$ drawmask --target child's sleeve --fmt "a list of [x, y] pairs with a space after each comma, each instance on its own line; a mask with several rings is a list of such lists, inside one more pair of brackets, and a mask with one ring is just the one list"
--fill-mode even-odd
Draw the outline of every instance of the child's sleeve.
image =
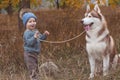
[[41, 40], [45, 40], [47, 38], [46, 34], [40, 34], [39, 39]]
[[38, 39], [34, 38], [34, 36], [31, 37], [29, 33], [25, 33], [24, 36], [24, 40], [27, 45], [31, 46], [35, 44], [37, 40]]

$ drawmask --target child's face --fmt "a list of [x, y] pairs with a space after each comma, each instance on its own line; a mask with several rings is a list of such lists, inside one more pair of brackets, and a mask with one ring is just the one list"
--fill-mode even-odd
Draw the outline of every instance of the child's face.
[[30, 18], [27, 22], [26, 24], [26, 28], [31, 30], [35, 29], [36, 25], [36, 20], [34, 18]]

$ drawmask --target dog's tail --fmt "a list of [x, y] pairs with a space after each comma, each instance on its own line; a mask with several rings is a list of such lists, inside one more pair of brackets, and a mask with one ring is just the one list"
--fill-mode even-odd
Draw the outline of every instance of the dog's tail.
[[116, 69], [117, 65], [119, 65], [120, 63], [120, 54], [116, 54], [113, 60], [112, 67], [114, 69]]
[[120, 54], [118, 54], [118, 61], [117, 61], [119, 65], [120, 63]]

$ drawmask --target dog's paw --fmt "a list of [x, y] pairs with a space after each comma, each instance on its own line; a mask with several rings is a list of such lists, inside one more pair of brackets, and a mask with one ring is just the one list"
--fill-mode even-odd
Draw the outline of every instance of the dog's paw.
[[108, 74], [107, 70], [106, 72], [103, 72], [103, 76], [107, 76]]
[[94, 74], [92, 73], [91, 73], [88, 79], [90, 80], [94, 78]]

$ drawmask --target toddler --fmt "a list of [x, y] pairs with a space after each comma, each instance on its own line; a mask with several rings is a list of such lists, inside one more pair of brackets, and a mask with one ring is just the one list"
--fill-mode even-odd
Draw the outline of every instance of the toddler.
[[42, 34], [36, 29], [36, 25], [37, 21], [36, 23], [37, 17], [31, 12], [27, 12], [23, 14], [22, 18], [23, 24], [26, 28], [26, 29], [23, 36], [24, 44], [24, 57], [25, 63], [29, 72], [30, 76], [30, 79], [33, 80], [39, 80], [38, 77], [38, 71], [39, 73], [38, 68], [38, 54], [40, 53], [41, 45], [40, 47], [41, 41], [39, 40], [45, 40], [49, 34], [49, 33], [50, 32], [46, 31]]

